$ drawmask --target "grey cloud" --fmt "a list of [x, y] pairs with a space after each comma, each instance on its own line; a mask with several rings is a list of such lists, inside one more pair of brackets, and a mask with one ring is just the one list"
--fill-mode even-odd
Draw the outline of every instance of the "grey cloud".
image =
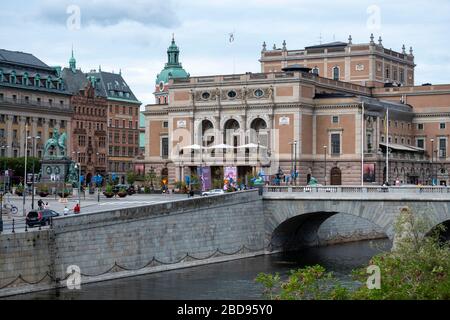
[[80, 7], [81, 17], [81, 27], [92, 25], [107, 26], [113, 26], [125, 21], [130, 21], [139, 23], [149, 26], [156, 26], [168, 28], [178, 26], [180, 22], [176, 14], [172, 0], [129, 0], [125, 1], [117, 0], [45, 0], [39, 5], [38, 18], [42, 19], [48, 22], [65, 25], [70, 16], [67, 12], [67, 8], [74, 5]]

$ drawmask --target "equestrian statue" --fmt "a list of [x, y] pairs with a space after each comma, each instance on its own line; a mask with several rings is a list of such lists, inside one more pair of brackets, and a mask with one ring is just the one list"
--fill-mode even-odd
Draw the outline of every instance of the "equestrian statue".
[[[66, 151], [67, 147], [66, 143], [67, 139], [67, 135], [64, 131], [64, 133], [60, 135], [58, 129], [54, 128], [53, 131], [53, 137], [47, 140], [45, 144], [44, 153], [44, 157], [54, 157], [57, 155], [52, 152], [59, 150], [59, 158], [63, 158], [67, 156]], [[52, 153], [50, 154], [51, 151]]]

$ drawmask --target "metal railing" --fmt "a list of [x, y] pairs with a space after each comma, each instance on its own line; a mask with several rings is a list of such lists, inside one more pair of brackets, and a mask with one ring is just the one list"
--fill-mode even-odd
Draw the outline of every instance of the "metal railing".
[[450, 193], [450, 188], [443, 186], [411, 186], [395, 187], [373, 186], [299, 186], [264, 186], [264, 192], [275, 193], [348, 193], [353, 194], [360, 193], [396, 193], [400, 194], [429, 193], [438, 193], [443, 194]]

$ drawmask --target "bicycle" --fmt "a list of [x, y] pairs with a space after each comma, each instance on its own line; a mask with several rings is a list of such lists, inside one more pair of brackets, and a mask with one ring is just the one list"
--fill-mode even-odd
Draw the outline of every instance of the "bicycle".
[[3, 203], [3, 207], [6, 211], [9, 210], [9, 212], [13, 214], [17, 214], [18, 212], [18, 207], [11, 203], [9, 196], [7, 196], [5, 200], [6, 200], [4, 204]]
[[4, 205], [4, 209], [9, 210], [12, 214], [16, 214], [18, 213], [18, 209], [15, 205], [8, 203], [10, 204], [6, 203]]

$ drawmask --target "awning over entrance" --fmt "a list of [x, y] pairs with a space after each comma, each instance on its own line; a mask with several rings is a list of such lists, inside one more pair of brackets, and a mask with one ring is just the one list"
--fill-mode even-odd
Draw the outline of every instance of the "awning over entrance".
[[[418, 153], [422, 153], [426, 150], [420, 148], [409, 146], [404, 145], [396, 144], [389, 143], [389, 148], [392, 149], [400, 151], [405, 151]], [[380, 143], [380, 146], [382, 146], [385, 148], [387, 147], [386, 143]]]

